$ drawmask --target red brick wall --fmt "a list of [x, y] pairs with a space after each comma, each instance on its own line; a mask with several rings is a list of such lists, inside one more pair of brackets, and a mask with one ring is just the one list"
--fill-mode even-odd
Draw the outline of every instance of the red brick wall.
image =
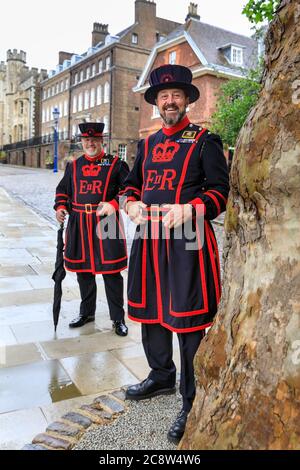
[[[193, 80], [193, 84], [198, 87], [200, 93], [200, 97], [198, 101], [190, 105], [188, 115], [191, 121], [197, 124], [209, 127], [211, 116], [214, 112], [216, 108], [217, 95], [221, 85], [227, 80], [210, 74], [197, 77]], [[183, 42], [158, 53], [153, 64], [152, 69], [156, 68], [169, 62], [169, 55], [172, 51], [176, 51], [176, 63], [184, 65], [195, 71], [201, 64], [195, 53], [187, 42]], [[152, 119], [153, 110], [152, 106], [145, 102], [142, 94], [140, 97], [140, 110], [139, 131], [140, 139], [158, 130], [161, 126], [161, 118]]]
[[[196, 124], [209, 127], [211, 117], [216, 108], [217, 94], [221, 85], [226, 80], [209, 75], [205, 75], [196, 79], [193, 83], [200, 91], [200, 96], [199, 100], [189, 106], [188, 118]], [[139, 131], [140, 139], [158, 130], [161, 126], [161, 118], [152, 119], [153, 106], [145, 102], [144, 95], [141, 95], [140, 100], [140, 114]]]

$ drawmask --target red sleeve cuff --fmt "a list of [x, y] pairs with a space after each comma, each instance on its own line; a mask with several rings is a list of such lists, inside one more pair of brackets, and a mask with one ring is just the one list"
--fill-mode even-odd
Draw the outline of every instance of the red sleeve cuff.
[[195, 210], [196, 211], [196, 215], [205, 215], [206, 213], [206, 208], [205, 204], [202, 200], [201, 198], [196, 198], [190, 201], [189, 200], [189, 204], [191, 204]]
[[119, 210], [119, 206], [118, 202], [114, 199], [110, 201], [107, 202], [112, 205], [117, 212]]
[[56, 211], [61, 210], [66, 210], [68, 209], [64, 206], [61, 205], [57, 207], [56, 210]]

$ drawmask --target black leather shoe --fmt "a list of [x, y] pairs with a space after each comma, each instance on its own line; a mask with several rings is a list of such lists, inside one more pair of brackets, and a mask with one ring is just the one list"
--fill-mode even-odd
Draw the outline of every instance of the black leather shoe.
[[75, 328], [80, 327], [84, 325], [89, 322], [91, 322], [95, 320], [95, 316], [79, 316], [70, 322], [69, 325], [70, 328]]
[[179, 443], [184, 433], [189, 412], [183, 409], [182, 409], [174, 422], [170, 428], [167, 437], [170, 442], [177, 444]]
[[128, 387], [126, 391], [126, 399], [131, 400], [141, 400], [150, 398], [159, 395], [167, 395], [175, 393], [176, 390], [174, 386], [172, 387], [165, 386], [161, 384], [156, 382], [149, 377], [138, 384]]
[[125, 324], [124, 320], [120, 320], [122, 321], [114, 321], [113, 324], [113, 328], [115, 329], [115, 333], [120, 336], [127, 336], [128, 332], [128, 329], [126, 325]]

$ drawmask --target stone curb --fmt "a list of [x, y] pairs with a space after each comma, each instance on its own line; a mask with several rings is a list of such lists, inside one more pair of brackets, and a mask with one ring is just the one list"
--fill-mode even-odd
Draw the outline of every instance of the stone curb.
[[90, 404], [76, 408], [63, 415], [60, 419], [48, 425], [44, 433], [39, 434], [33, 438], [32, 442], [24, 446], [21, 450], [70, 450], [75, 447], [86, 431], [92, 426], [99, 425], [97, 426], [109, 425], [122, 414], [126, 411], [125, 398], [125, 391], [127, 387], [125, 387], [98, 397]]

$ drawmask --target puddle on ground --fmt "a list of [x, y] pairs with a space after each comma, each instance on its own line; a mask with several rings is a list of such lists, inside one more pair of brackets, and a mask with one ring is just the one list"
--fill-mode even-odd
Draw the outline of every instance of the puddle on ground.
[[8, 368], [0, 370], [0, 413], [3, 413], [22, 409], [48, 405], [52, 403], [81, 396], [80, 392], [60, 363], [56, 360], [42, 362]]

